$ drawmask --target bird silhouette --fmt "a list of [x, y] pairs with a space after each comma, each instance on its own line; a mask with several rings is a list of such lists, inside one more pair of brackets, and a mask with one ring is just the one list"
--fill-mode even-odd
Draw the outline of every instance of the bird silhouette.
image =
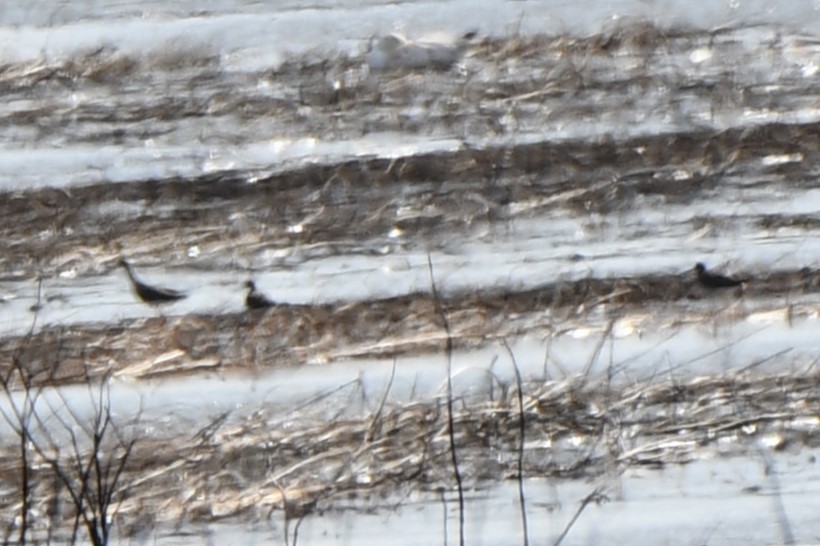
[[249, 290], [245, 300], [247, 308], [255, 310], [260, 309], [264, 309], [272, 307], [278, 304], [257, 290], [254, 281], [248, 280], [245, 284], [246, 288]]
[[166, 303], [182, 299], [186, 297], [186, 293], [176, 290], [160, 287], [149, 286], [137, 279], [130, 264], [124, 259], [120, 259], [119, 263], [126, 271], [133, 286], [135, 292], [142, 301], [149, 304], [157, 304]]
[[697, 275], [698, 282], [704, 287], [710, 289], [726, 288], [739, 286], [746, 282], [745, 280], [740, 280], [707, 271], [706, 267], [703, 263], [699, 262], [695, 265], [694, 269]]

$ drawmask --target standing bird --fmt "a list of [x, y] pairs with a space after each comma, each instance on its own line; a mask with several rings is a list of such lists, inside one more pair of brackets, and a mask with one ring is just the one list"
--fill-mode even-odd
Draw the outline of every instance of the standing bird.
[[249, 291], [246, 297], [245, 301], [247, 308], [254, 310], [270, 308], [278, 304], [266, 296], [257, 290], [254, 281], [249, 280], [244, 284]]
[[699, 262], [694, 267], [699, 284], [708, 289], [728, 288], [742, 285], [746, 281], [732, 278], [718, 274], [706, 271], [706, 267], [703, 263]]
[[158, 304], [170, 302], [186, 298], [186, 293], [171, 289], [159, 287], [153, 287], [145, 284], [136, 278], [130, 264], [124, 259], [120, 259], [119, 265], [125, 268], [130, 280], [137, 295], [143, 302], [150, 304]]

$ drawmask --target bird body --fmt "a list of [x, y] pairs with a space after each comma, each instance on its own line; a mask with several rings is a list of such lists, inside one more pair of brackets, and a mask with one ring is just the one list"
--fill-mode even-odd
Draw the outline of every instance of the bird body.
[[137, 279], [130, 264], [125, 259], [121, 259], [118, 264], [126, 270], [135, 292], [142, 301], [149, 304], [158, 304], [176, 301], [185, 298], [186, 294], [180, 291], [161, 287], [150, 286]]
[[244, 284], [249, 290], [245, 300], [247, 308], [254, 310], [270, 308], [278, 304], [257, 290], [254, 282], [249, 280]]
[[703, 287], [711, 289], [726, 288], [734, 287], [742, 285], [745, 281], [732, 278], [707, 271], [706, 267], [703, 263], [699, 262], [694, 267], [699, 282]]

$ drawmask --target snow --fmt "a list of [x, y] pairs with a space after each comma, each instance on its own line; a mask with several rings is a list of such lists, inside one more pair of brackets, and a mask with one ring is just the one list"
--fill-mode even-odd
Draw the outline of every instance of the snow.
[[[297, 55], [317, 59], [344, 54], [360, 61], [351, 77], [364, 80], [392, 67], [462, 62], [459, 36], [476, 29], [483, 36], [554, 34], [587, 35], [632, 19], [710, 30], [758, 24], [744, 34], [754, 52], [784, 33], [792, 38], [768, 59], [763, 55], [748, 66], [748, 76], [764, 89], [783, 79], [817, 87], [820, 2], [813, 0], [601, 0], [299, 1], [51, 1], [5, 0], [0, 11], [0, 62], [20, 65], [18, 77], [104, 49], [139, 60], [143, 76], [156, 83], [144, 101], [160, 100], [175, 83], [174, 58], [215, 58], [219, 71], [250, 80], [248, 86], [273, 95], [281, 91], [263, 77]], [[292, 135], [273, 119], [242, 122], [227, 116], [213, 129], [214, 118], [181, 121], [164, 134], [125, 144], [75, 141], [97, 130], [91, 123], [49, 135], [10, 127], [0, 147], [0, 191], [12, 191], [196, 175], [232, 170], [268, 172], [294, 165], [361, 157], [395, 157], [508, 143], [584, 139], [604, 134], [624, 138], [690, 129], [696, 124], [725, 129], [776, 121], [814, 124], [820, 119], [818, 104], [799, 104], [785, 112], [764, 107], [713, 114], [699, 97], [681, 98], [680, 116], [665, 109], [663, 94], [647, 95], [640, 104], [612, 113], [610, 118], [558, 118], [552, 125], [500, 137], [382, 132], [338, 139], [325, 135]], [[768, 233], [743, 223], [742, 217], [775, 209], [813, 216], [820, 212], [820, 190], [781, 194], [736, 183], [709, 204], [665, 208], [661, 219], [650, 203], [634, 216], [595, 233], [588, 219], [553, 217], [516, 222], [506, 233], [431, 252], [444, 291], [504, 286], [531, 287], [553, 277], [569, 280], [588, 276], [687, 271], [692, 253], [713, 263], [727, 258], [753, 269], [780, 255], [783, 265], [811, 264], [820, 253], [820, 241], [785, 232]], [[613, 504], [590, 508], [566, 544], [691, 544], [778, 543], [784, 539], [771, 510], [772, 496], [758, 461], [706, 461], [657, 473], [629, 471]], [[199, 377], [139, 384], [118, 380], [111, 393], [119, 416], [173, 423], [174, 413], [204, 421], [227, 409], [254, 409], [273, 400], [285, 408], [358, 377], [376, 391], [388, 378], [393, 361], [352, 360], [332, 368], [310, 367], [254, 377]], [[713, 337], [696, 327], [681, 328], [671, 339], [659, 327], [644, 333], [640, 325], [618, 324], [622, 337], [599, 356], [600, 362], [629, 362], [630, 375], [650, 374], [658, 362], [684, 363], [686, 374], [708, 373], [788, 350], [800, 362], [818, 355], [816, 316], [788, 327], [780, 316], [758, 315]], [[400, 249], [388, 257], [346, 256], [312, 260], [290, 270], [259, 274], [257, 284], [273, 299], [297, 304], [396, 295], [429, 288], [426, 251]], [[357, 512], [307, 519], [298, 543], [442, 544], [441, 505], [429, 501], [370, 517]], [[121, 290], [123, 278], [112, 275], [47, 280], [43, 286], [54, 294], [71, 291], [73, 304], [50, 303], [40, 312], [40, 325], [78, 323], [143, 316], [146, 311]], [[815, 451], [780, 455], [782, 496], [800, 541], [817, 541], [820, 485]], [[505, 484], [470, 502], [469, 544], [520, 544], [513, 491]], [[167, 274], [148, 272], [158, 283], [192, 290], [191, 298], [170, 309], [170, 314], [240, 310], [241, 294], [225, 286], [239, 277], [236, 272], [197, 274], [197, 286], [186, 286], [192, 272], [180, 270]], [[534, 536], [556, 536], [590, 485], [529, 480], [528, 485]], [[62, 113], [87, 104], [119, 105], [129, 91], [113, 88], [96, 95], [66, 88], [44, 97], [22, 94], [0, 106], [2, 115], [41, 108]], [[445, 377], [443, 356], [402, 359], [392, 397], [436, 396]], [[31, 282], [4, 282], [0, 330], [5, 334], [25, 332], [35, 296]], [[494, 347], [456, 353], [455, 366], [478, 384], [492, 365], [510, 371], [505, 351]], [[548, 347], [560, 362], [585, 365], [596, 329], [579, 327]], [[696, 215], [737, 215], [737, 237], [694, 237], [677, 227]], [[670, 67], [686, 66], [701, 78], [722, 70], [713, 50], [703, 46], [670, 60]], [[515, 339], [513, 348], [526, 376], [538, 375], [546, 346], [543, 339]], [[225, 526], [212, 528], [213, 543], [265, 541], [265, 532]], [[804, 160], [794, 154], [761, 158], [764, 167]], [[552, 497], [568, 504], [552, 515], [536, 504]], [[62, 394], [80, 407], [88, 392], [70, 386]], [[635, 235], [662, 221], [664, 227], [650, 240]], [[193, 544], [201, 540], [165, 537], [163, 544]], [[568, 263], [581, 245], [585, 260]], [[746, 494], [743, 489], [759, 485], [766, 493]], [[401, 230], [395, 229], [383, 237], [400, 241]], [[237, 142], [217, 142], [225, 135], [238, 135]], [[114, 207], [98, 214], [129, 214]], [[452, 511], [448, 519], [450, 541], [454, 535]], [[449, 41], [428, 36], [444, 31]], [[411, 119], [424, 111], [407, 111]]]

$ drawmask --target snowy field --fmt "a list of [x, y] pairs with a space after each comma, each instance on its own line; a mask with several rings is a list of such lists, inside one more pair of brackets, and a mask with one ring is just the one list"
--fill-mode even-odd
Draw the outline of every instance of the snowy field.
[[[129, 544], [653, 544], [820, 544], [820, 370], [820, 221], [820, 4], [815, 1], [503, 1], [383, 2], [369, 1], [7, 1], [0, 8], [0, 118], [0, 369], [2, 373], [0, 499], [5, 543], [91, 543]], [[187, 297], [164, 305], [146, 305], [131, 289], [121, 258], [147, 283], [182, 290]], [[745, 281], [738, 287], [712, 290], [696, 280], [695, 262]], [[245, 308], [248, 280], [276, 304], [262, 311]]]

